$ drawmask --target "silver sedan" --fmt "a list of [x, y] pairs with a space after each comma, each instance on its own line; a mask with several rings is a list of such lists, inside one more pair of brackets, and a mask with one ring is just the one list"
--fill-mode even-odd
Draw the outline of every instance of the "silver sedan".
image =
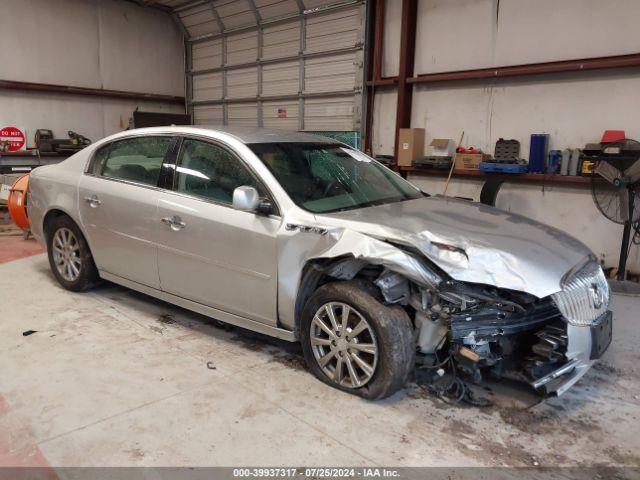
[[480, 382], [490, 374], [523, 379], [540, 392], [560, 394], [576, 382], [610, 344], [612, 323], [607, 282], [593, 255], [581, 242], [557, 230], [523, 217], [471, 202], [428, 195], [360, 151], [326, 138], [298, 133], [178, 127], [125, 131], [90, 146], [58, 165], [37, 168], [31, 175], [28, 211], [34, 235], [47, 246], [52, 272], [63, 287], [75, 291], [86, 290], [104, 279], [232, 324], [291, 341], [300, 341], [310, 370], [326, 384], [371, 399], [387, 397], [402, 388], [417, 364], [432, 373], [434, 385], [445, 383], [441, 391], [445, 395], [460, 378]]

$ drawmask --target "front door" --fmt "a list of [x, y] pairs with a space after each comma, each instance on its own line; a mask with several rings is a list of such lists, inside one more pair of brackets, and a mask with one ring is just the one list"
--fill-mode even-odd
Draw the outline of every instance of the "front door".
[[161, 225], [158, 236], [158, 264], [161, 286], [164, 291], [220, 310], [274, 326], [277, 322], [277, 259], [276, 236], [281, 220], [276, 216], [268, 216], [236, 210], [231, 206], [234, 188], [245, 185], [253, 186], [263, 195], [267, 195], [266, 190], [240, 159], [226, 146], [193, 139], [184, 139], [176, 167], [172, 191], [163, 192], [157, 206]]
[[108, 144], [96, 152], [86, 174], [82, 176], [79, 187], [79, 205], [81, 220], [86, 232], [91, 250], [98, 269], [153, 288], [159, 288], [159, 279], [157, 267], [157, 249], [154, 242], [158, 227], [158, 206], [159, 194], [158, 183], [163, 162], [168, 153], [172, 138], [168, 136], [145, 136], [125, 139]]

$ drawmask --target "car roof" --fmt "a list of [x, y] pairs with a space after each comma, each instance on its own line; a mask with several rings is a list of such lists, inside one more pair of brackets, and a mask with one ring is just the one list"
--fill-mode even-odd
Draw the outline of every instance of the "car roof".
[[245, 127], [215, 126], [202, 125], [195, 125], [192, 127], [177, 127], [185, 130], [186, 134], [190, 129], [209, 130], [230, 135], [247, 144], [262, 143], [328, 143], [335, 144], [340, 142], [327, 137], [301, 132], [272, 129]]

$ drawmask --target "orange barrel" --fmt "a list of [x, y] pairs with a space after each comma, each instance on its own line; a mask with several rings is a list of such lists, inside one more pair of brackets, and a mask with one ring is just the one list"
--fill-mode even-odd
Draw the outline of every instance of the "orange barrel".
[[8, 200], [8, 209], [11, 218], [16, 225], [23, 230], [28, 230], [30, 226], [26, 209], [26, 203], [28, 188], [29, 174], [27, 173], [18, 178], [13, 184], [10, 190]]

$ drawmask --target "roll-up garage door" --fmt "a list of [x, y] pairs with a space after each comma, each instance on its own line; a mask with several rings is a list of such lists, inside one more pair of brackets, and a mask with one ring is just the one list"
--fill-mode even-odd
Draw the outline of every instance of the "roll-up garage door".
[[365, 35], [365, 9], [363, 1], [287, 0], [215, 0], [197, 2], [173, 9], [188, 36], [187, 53], [187, 79], [189, 104], [195, 124], [263, 127], [307, 131], [359, 131], [361, 121], [363, 69], [363, 47]]

